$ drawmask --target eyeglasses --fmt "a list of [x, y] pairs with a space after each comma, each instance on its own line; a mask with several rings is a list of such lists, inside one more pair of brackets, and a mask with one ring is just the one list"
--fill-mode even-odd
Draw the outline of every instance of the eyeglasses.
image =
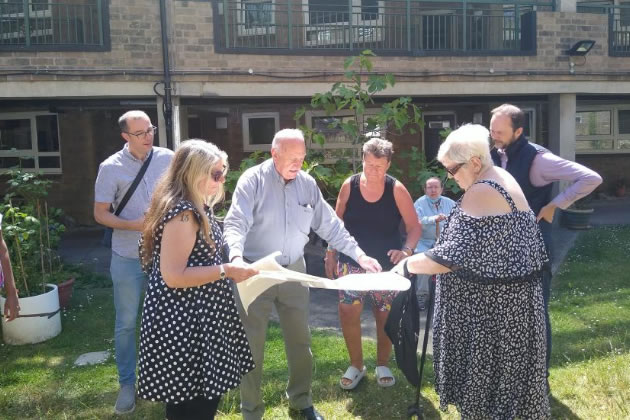
[[454, 177], [459, 170], [468, 162], [463, 162], [465, 163], [460, 163], [456, 165], [451, 168], [445, 167], [445, 169], [448, 173], [450, 176]]
[[130, 135], [135, 136], [139, 138], [143, 138], [143, 139], [150, 135], [154, 135], [158, 127], [154, 126], [150, 126], [146, 131], [143, 131], [138, 133], [122, 132]]
[[227, 172], [228, 169], [226, 165], [224, 165], [222, 170], [212, 171], [211, 174], [211, 178], [212, 178], [214, 182], [219, 182], [222, 178], [226, 176]]

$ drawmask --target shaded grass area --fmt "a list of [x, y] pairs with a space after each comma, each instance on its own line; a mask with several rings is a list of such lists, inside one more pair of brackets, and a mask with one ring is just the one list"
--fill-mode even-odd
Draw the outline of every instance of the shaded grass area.
[[[582, 234], [554, 280], [551, 308], [554, 337], [551, 377], [553, 417], [562, 419], [593, 418], [630, 419], [630, 268], [630, 227], [596, 228]], [[113, 406], [118, 391], [117, 374], [113, 358], [98, 366], [73, 367], [74, 359], [86, 352], [108, 350], [113, 353], [113, 306], [110, 288], [86, 288], [75, 291], [72, 308], [62, 314], [63, 332], [57, 337], [42, 344], [16, 347], [0, 344], [0, 419], [114, 419]], [[344, 339], [337, 334], [313, 330], [313, 347], [315, 362], [313, 386], [315, 406], [329, 419], [387, 419], [406, 418], [407, 407], [414, 399], [414, 391], [396, 368], [397, 385], [391, 388], [378, 388], [374, 375], [376, 347], [372, 340], [363, 341], [368, 374], [354, 391], [342, 391], [337, 382], [349, 364]], [[287, 372], [282, 331], [272, 322], [268, 331], [263, 389], [267, 410], [264, 418], [288, 419], [288, 402], [285, 395]], [[433, 389], [433, 370], [430, 357], [426, 366], [422, 401], [427, 419], [459, 419], [454, 406], [446, 413], [438, 411], [438, 399]], [[124, 419], [163, 419], [163, 405], [138, 400], [136, 412]], [[218, 418], [240, 419], [238, 391], [232, 391], [225, 396], [220, 406]]]

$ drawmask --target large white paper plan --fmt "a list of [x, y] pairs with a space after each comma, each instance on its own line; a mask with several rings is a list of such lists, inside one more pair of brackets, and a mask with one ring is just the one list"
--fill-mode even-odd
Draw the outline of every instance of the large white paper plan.
[[278, 264], [275, 258], [282, 253], [277, 251], [251, 264], [253, 268], [259, 270], [259, 274], [237, 284], [238, 293], [246, 313], [250, 304], [261, 294], [273, 285], [288, 281], [298, 282], [307, 287], [330, 289], [367, 291], [372, 290], [386, 290], [401, 291], [409, 289], [410, 281], [404, 277], [390, 271], [378, 273], [350, 274], [333, 280], [302, 273], [287, 269]]

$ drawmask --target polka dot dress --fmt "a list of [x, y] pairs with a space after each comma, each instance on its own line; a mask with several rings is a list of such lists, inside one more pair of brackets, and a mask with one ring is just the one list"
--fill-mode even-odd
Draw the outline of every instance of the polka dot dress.
[[434, 367], [436, 378], [436, 390], [440, 398], [440, 408], [445, 410], [449, 404], [455, 404], [463, 419], [547, 419], [550, 415], [546, 384], [545, 352], [546, 343], [542, 286], [542, 272], [544, 264], [548, 262], [542, 238], [532, 211], [519, 211], [506, 191], [499, 185], [491, 181], [480, 181], [492, 186], [500, 192], [510, 205], [512, 212], [504, 215], [481, 217], [472, 217], [463, 212], [458, 204], [451, 213], [435, 248], [427, 252], [427, 256], [454, 271], [438, 276], [436, 287], [434, 325]]
[[[236, 308], [230, 280], [226, 279], [197, 287], [183, 288], [170, 288], [164, 283], [160, 270], [160, 245], [165, 223], [183, 211], [190, 210], [198, 217], [197, 211], [189, 201], [182, 201], [168, 213], [156, 230], [152, 266], [149, 272], [149, 282], [142, 315], [139, 363], [138, 395], [143, 399], [173, 403], [188, 401], [198, 397], [215, 398], [238, 386], [242, 376], [254, 368], [254, 364], [245, 333]], [[220, 252], [223, 245], [222, 233], [211, 211], [207, 209], [214, 246], [208, 245], [200, 231], [188, 261], [188, 267], [217, 265], [222, 262]]]

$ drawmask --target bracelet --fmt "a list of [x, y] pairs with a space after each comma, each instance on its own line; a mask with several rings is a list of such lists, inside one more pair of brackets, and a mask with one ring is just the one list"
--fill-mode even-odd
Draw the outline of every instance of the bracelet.
[[410, 254], [408, 255], [412, 255], [414, 250], [410, 247], [406, 245], [404, 246], [403, 246], [402, 250], [404, 251], [405, 249], [409, 250]]
[[326, 251], [327, 254], [335, 254], [336, 252], [336, 250], [331, 248], [328, 248]]
[[400, 251], [403, 253], [408, 257], [412, 255], [412, 253], [411, 252], [407, 253], [405, 250], [408, 248], [404, 248]]

